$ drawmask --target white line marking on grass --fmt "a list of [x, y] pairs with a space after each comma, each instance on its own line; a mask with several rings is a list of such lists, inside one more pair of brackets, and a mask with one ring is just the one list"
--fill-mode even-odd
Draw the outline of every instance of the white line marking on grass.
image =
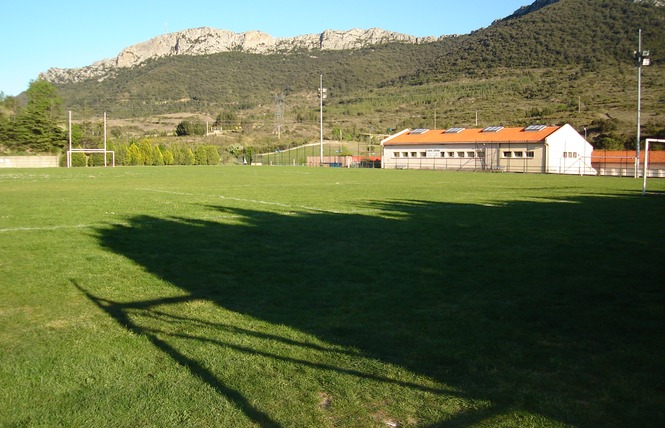
[[360, 211], [343, 211], [319, 208], [301, 205], [293, 205], [276, 202], [267, 201], [232, 197], [228, 197], [223, 195], [196, 193], [178, 192], [158, 189], [144, 188], [139, 188], [135, 190], [176, 195], [179, 196], [191, 196], [215, 198], [225, 200], [255, 204], [282, 207], [280, 208], [294, 209], [308, 211], [333, 213], [334, 214], [350, 214], [357, 213]]
[[77, 225], [64, 225], [52, 226], [30, 227], [24, 227], [8, 228], [0, 229], [0, 232], [5, 232], [26, 231], [44, 231], [64, 229], [79, 229], [88, 228], [99, 225], [93, 225], [79, 224]]

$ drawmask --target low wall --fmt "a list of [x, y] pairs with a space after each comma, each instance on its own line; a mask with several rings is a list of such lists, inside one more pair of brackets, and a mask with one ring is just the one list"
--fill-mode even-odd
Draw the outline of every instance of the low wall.
[[58, 167], [59, 156], [0, 156], [0, 168], [39, 168]]

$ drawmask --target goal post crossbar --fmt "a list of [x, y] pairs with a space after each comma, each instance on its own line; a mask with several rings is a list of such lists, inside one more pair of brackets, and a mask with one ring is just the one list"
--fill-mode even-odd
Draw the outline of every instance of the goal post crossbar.
[[111, 152], [112, 158], [112, 166], [115, 167], [115, 152], [111, 150], [101, 149], [87, 149], [78, 148], [74, 149], [67, 150], [67, 165], [70, 169], [72, 166], [72, 153], [91, 153], [89, 154], [97, 153], [104, 153], [104, 166], [106, 166], [107, 154]]
[[72, 168], [72, 153], [91, 153], [89, 154], [98, 153], [104, 153], [104, 166], [107, 167], [107, 153], [112, 153], [112, 166], [115, 167], [115, 152], [107, 149], [107, 115], [104, 111], [103, 118], [103, 140], [104, 148], [72, 148], [72, 113], [70, 109], [68, 113], [68, 138], [67, 163], [68, 168]]

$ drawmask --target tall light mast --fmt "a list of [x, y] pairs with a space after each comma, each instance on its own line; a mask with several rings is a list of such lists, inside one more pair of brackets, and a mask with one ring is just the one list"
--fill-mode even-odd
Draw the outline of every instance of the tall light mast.
[[637, 130], [636, 134], [637, 138], [636, 145], [635, 174], [635, 178], [639, 178], [640, 152], [641, 128], [641, 70], [643, 65], [647, 66], [650, 65], [650, 61], [649, 57], [650, 53], [648, 50], [642, 50], [642, 29], [639, 29], [638, 46], [638, 50], [634, 53], [638, 62], [638, 81], [637, 104]]
[[320, 102], [320, 166], [323, 166], [324, 162], [323, 151], [323, 101], [326, 96], [326, 88], [323, 87], [323, 74], [321, 74], [320, 77], [319, 98]]

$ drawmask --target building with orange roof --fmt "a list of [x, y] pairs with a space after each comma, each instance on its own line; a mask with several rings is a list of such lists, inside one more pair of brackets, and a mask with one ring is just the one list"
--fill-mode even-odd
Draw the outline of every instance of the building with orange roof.
[[[635, 177], [636, 151], [622, 150], [595, 150], [592, 156], [591, 162], [600, 175], [620, 176]], [[665, 151], [659, 150], [649, 150], [648, 177], [665, 177]], [[645, 157], [645, 152], [641, 150], [640, 157], [640, 175], [642, 175]]]
[[591, 164], [592, 147], [571, 125], [555, 126], [533, 125], [528, 127], [508, 128], [497, 126], [482, 129], [450, 128], [445, 130], [407, 129], [382, 140], [382, 167], [390, 169], [434, 169], [468, 171], [501, 171], [510, 172], [596, 175], [596, 171]]

